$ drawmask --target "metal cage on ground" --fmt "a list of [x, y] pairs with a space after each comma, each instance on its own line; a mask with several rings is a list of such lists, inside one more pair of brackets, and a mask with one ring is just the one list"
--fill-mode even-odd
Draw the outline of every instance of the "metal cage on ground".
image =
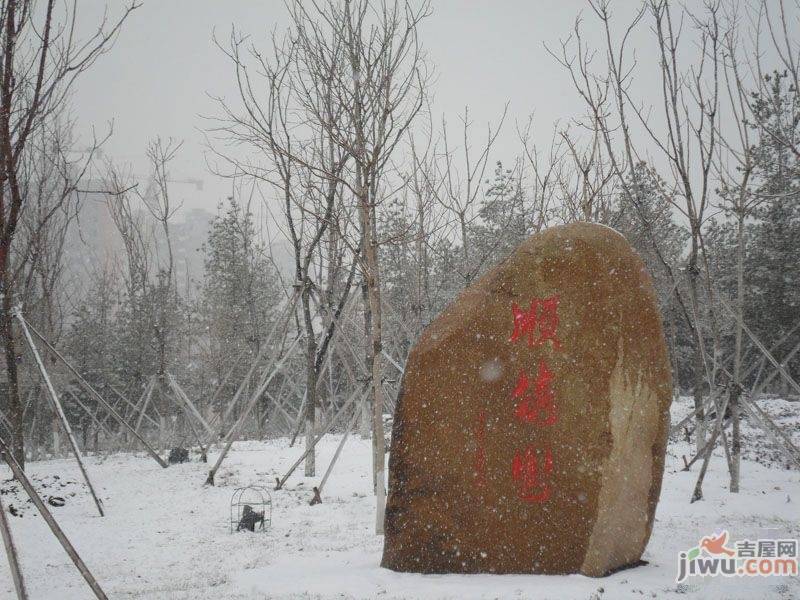
[[271, 527], [272, 519], [272, 501], [270, 493], [265, 487], [257, 486], [236, 488], [232, 496], [230, 506], [230, 519], [229, 524], [231, 533], [242, 531], [262, 532]]

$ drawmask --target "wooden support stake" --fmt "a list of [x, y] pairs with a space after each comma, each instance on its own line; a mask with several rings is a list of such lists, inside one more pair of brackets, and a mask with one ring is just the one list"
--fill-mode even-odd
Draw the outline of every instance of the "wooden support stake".
[[704, 400], [701, 406], [691, 412], [679, 422], [676, 424], [671, 426], [669, 435], [671, 436], [682, 428], [693, 419], [699, 417], [701, 413], [703, 414], [711, 408], [712, 403], [715, 403], [715, 399], [718, 394], [718, 391], [714, 391], [706, 398]]
[[352, 394], [345, 404], [339, 411], [316, 436], [311, 444], [289, 469], [283, 478], [277, 480], [276, 490], [280, 490], [294, 471], [313, 450], [319, 441], [337, 425], [340, 419], [351, 405], [358, 394]]
[[[773, 371], [767, 375], [763, 381], [754, 385], [750, 395], [752, 400], [755, 401], [765, 387], [769, 385], [772, 381], [780, 373], [777, 371]], [[800, 344], [798, 344], [787, 354], [781, 362], [781, 364], [785, 367], [797, 353], [800, 349]]]
[[102, 504], [96, 493], [83, 463], [79, 448], [71, 427], [39, 353], [33, 341], [25, 320], [20, 313], [18, 308], [14, 308], [14, 314], [19, 322], [25, 338], [30, 348], [49, 393], [54, 407], [61, 423], [66, 433], [80, 470], [94, 500], [100, 516], [104, 516]]
[[237, 432], [248, 416], [261, 396], [263, 392], [269, 385], [274, 377], [282, 367], [284, 362], [289, 358], [297, 345], [302, 338], [299, 335], [292, 343], [284, 355], [274, 366], [262, 383], [251, 396], [250, 400], [242, 413], [224, 438], [225, 446], [219, 456], [216, 463], [209, 472], [206, 483], [210, 485], [214, 485], [214, 478], [216, 473], [220, 467], [236, 438]]
[[[144, 400], [135, 426], [134, 431], [138, 433], [142, 423], [143, 418], [146, 416], [146, 410], [150, 402], [155, 385], [155, 376], [153, 375], [149, 380], [144, 393]], [[154, 426], [159, 426], [153, 420], [148, 418]]]
[[[27, 335], [29, 339], [31, 334], [27, 333], [28, 327], [42, 342], [67, 368], [77, 379], [77, 380], [95, 400], [105, 408], [108, 412], [118, 423], [129, 431], [142, 443], [149, 454], [164, 468], [168, 466], [158, 454], [134, 428], [130, 426], [127, 422], [83, 377], [66, 359], [63, 355], [48, 342], [42, 335], [26, 322], [19, 311], [16, 315]], [[38, 353], [33, 346], [33, 342], [31, 338], [29, 343], [38, 358]]]
[[[264, 343], [261, 347], [258, 354], [252, 363], [245, 377], [237, 389], [232, 400], [228, 404], [226, 409], [219, 424], [220, 428], [225, 426], [231, 414], [241, 395], [246, 388], [258, 365], [266, 354], [272, 347], [273, 343], [273, 337], [280, 329], [281, 333], [281, 346], [283, 345], [288, 327], [300, 296], [299, 292], [295, 291], [284, 318], [284, 323], [280, 328], [276, 327], [272, 329]], [[220, 431], [219, 436], [215, 435], [207, 441], [210, 444], [215, 441], [215, 438], [224, 439], [222, 432]], [[212, 420], [212, 425], [216, 422], [216, 418]]]
[[772, 439], [775, 444], [786, 456], [790, 461], [800, 467], [800, 451], [783, 432], [755, 402], [748, 398], [742, 396], [746, 416], [750, 417], [754, 424], [764, 431]]
[[281, 414], [288, 423], [291, 424], [291, 417], [286, 411], [283, 406], [282, 401], [273, 397], [269, 392], [265, 391], [264, 396], [269, 400], [273, 402], [276, 411], [280, 411]]
[[190, 412], [187, 404], [183, 402], [182, 392], [176, 382], [168, 375], [168, 382], [177, 402], [183, 411], [188, 425], [192, 432], [199, 447], [202, 461], [207, 463], [207, 448], [204, 444], [202, 439], [193, 421], [193, 413]]
[[730, 393], [728, 393], [721, 407], [717, 406], [717, 416], [715, 422], [715, 426], [710, 440], [708, 440], [704, 449], [704, 459], [693, 493], [690, 503], [697, 501], [702, 499], [702, 485], [716, 441], [722, 431], [722, 425], [724, 421], [724, 414], [727, 408], [730, 397]]
[[0, 496], [0, 533], [2, 533], [3, 542], [8, 560], [16, 593], [18, 600], [28, 600], [27, 592], [25, 587], [23, 575], [20, 567], [17, 553], [12, 536], [10, 528], [2, 501], [2, 496]]
[[[705, 457], [708, 446], [712, 444], [712, 439], [709, 439], [697, 453], [687, 462], [685, 455], [683, 457], [684, 467], [683, 471], [689, 471], [692, 466], [700, 459]], [[728, 426], [726, 421], [722, 426], [724, 432], [724, 428]], [[713, 441], [716, 442], [715, 438]]]
[[[714, 401], [719, 392], [717, 391], [711, 393], [708, 398], [704, 400], [703, 405], [699, 408], [693, 411], [678, 423], [670, 427], [670, 435], [673, 435], [692, 419], [698, 417], [701, 412], [709, 409], [712, 401]], [[754, 399], [758, 394], [755, 390], [759, 390], [768, 384], [776, 374], [774, 371], [763, 383], [755, 385], [751, 395]], [[756, 363], [750, 366], [741, 376], [741, 380], [745, 380], [761, 365], [766, 358], [765, 356], [761, 363]], [[785, 365], [800, 349], [800, 345], [798, 345], [785, 357], [781, 364]], [[772, 350], [780, 346], [788, 337], [785, 336], [772, 346]], [[722, 370], [731, 378], [731, 374], [725, 369]]]
[[399, 364], [395, 359], [384, 350], [382, 348], [381, 352], [384, 357], [396, 368], [401, 375], [404, 374], [404, 367]]
[[[219, 423], [220, 428], [225, 427], [230, 417], [231, 413], [237, 404], [248, 383], [251, 379], [258, 365], [263, 359], [270, 347], [270, 343], [274, 330], [272, 331], [256, 356], [242, 381], [238, 387], [232, 399], [228, 403]], [[219, 436], [216, 431], [213, 430], [207, 442], [212, 443], [216, 437], [222, 437], [221, 430]], [[212, 422], [217, 422], [215, 418]]]
[[[800, 452], [782, 431], [758, 405], [755, 401], [762, 390], [780, 370], [773, 372], [762, 381], [756, 384], [748, 397], [743, 392], [740, 396], [745, 412], [745, 416], [751, 419], [752, 423], [770, 436], [778, 449], [784, 452], [791, 462], [796, 462], [800, 467]], [[782, 360], [781, 367], [785, 366], [800, 349], [800, 343]], [[773, 350], [783, 342], [787, 336], [783, 337], [778, 343], [773, 346]], [[770, 358], [771, 354], [766, 352], [765, 357]], [[723, 368], [724, 372], [730, 377], [730, 373]], [[751, 367], [748, 373], [753, 371], [755, 367]], [[729, 459], [726, 445], [726, 458]], [[763, 345], [758, 347], [762, 349]], [[770, 362], [774, 361], [773, 357]]]
[[356, 410], [344, 433], [342, 438], [322, 479], [319, 486], [313, 488], [314, 492], [314, 496], [309, 504], [311, 505], [322, 503], [321, 494], [334, 466], [338, 459], [351, 431], [355, 426], [359, 415], [358, 410]]
[[[247, 349], [245, 348], [239, 354], [228, 370], [226, 374], [217, 386], [207, 403], [208, 407], [213, 407], [217, 398], [233, 374], [237, 366], [239, 366], [239, 362], [244, 356]], [[208, 422], [213, 427], [216, 421], [219, 417], [219, 414], [214, 414]]]
[[52, 532], [92, 590], [98, 600], [107, 600], [107, 597], [93, 576], [55, 520], [17, 462], [12, 456], [6, 443], [0, 438], [0, 454], [24, 489], [32, 502], [42, 516]]
[[71, 391], [67, 389], [66, 393], [92, 420], [100, 429], [110, 437], [113, 437], [115, 434], [108, 429], [103, 422], [99, 420], [93, 412]]
[[[755, 345], [784, 378], [795, 391], [800, 395], [800, 385], [791, 376], [781, 363], [777, 361], [767, 348], [760, 341], [744, 322], [741, 323], [742, 327]], [[732, 315], [737, 316], [733, 310], [724, 299], [720, 297], [720, 300], [724, 308], [729, 311]]]
[[189, 411], [211, 436], [213, 437], [214, 431], [188, 397], [175, 378], [169, 373], [167, 373], [168, 381], [177, 399], [182, 402]]

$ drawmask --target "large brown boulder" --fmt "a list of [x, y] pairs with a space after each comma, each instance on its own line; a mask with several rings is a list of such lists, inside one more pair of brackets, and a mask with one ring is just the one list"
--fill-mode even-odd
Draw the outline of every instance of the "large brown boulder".
[[671, 374], [654, 288], [642, 262], [620, 234], [600, 225], [574, 224], [550, 229], [528, 239], [512, 255], [462, 293], [425, 331], [408, 358], [393, 427], [382, 565], [393, 570], [432, 573], [580, 573], [597, 577], [639, 561], [650, 536], [662, 479], [671, 397]]

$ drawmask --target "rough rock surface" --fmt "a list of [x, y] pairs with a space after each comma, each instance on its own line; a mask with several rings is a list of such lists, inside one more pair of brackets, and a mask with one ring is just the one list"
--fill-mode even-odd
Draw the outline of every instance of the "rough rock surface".
[[601, 225], [574, 224], [550, 229], [529, 238], [512, 255], [464, 291], [425, 331], [408, 358], [392, 433], [383, 566], [398, 571], [438, 573], [580, 573], [596, 577], [639, 562], [650, 535], [662, 480], [671, 398], [671, 375], [656, 297], [644, 264], [621, 235]]

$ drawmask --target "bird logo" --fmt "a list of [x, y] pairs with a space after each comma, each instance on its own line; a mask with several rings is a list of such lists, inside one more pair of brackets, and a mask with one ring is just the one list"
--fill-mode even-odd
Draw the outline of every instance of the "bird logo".
[[728, 537], [728, 533], [726, 530], [715, 536], [706, 536], [701, 539], [699, 546], [711, 555], [719, 555], [723, 554], [731, 557], [736, 556], [736, 552], [730, 548], [724, 547]]

